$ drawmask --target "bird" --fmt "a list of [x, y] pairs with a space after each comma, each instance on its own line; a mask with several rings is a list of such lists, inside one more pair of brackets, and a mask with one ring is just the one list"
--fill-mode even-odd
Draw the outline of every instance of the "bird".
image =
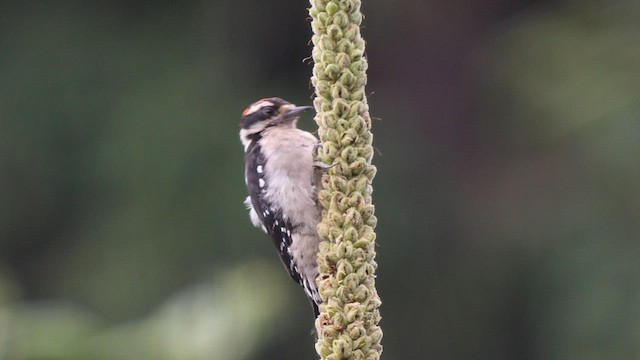
[[320, 238], [316, 229], [321, 219], [322, 208], [318, 201], [319, 181], [321, 173], [332, 166], [313, 161], [314, 156], [320, 146], [318, 139], [311, 133], [297, 128], [297, 122], [303, 113], [312, 109], [312, 106], [297, 106], [278, 97], [259, 99], [247, 107], [242, 113], [240, 124], [240, 140], [244, 148], [245, 178], [248, 195], [244, 203], [249, 211], [249, 216], [253, 225], [261, 229], [271, 237], [281, 261], [291, 278], [302, 286], [313, 308], [314, 316], [318, 318], [321, 301], [317, 283], [318, 271], [317, 260]]

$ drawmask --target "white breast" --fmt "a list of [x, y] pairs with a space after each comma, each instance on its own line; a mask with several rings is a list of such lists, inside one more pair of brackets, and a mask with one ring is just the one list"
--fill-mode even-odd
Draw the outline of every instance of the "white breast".
[[[284, 219], [289, 221], [294, 226], [306, 225], [310, 227], [318, 223], [320, 215], [315, 203], [315, 180], [313, 164], [313, 153], [314, 147], [317, 143], [317, 139], [310, 133], [297, 129], [275, 127], [266, 130], [260, 142], [261, 147], [268, 160], [264, 170], [268, 185], [267, 198], [269, 202], [278, 206], [282, 212]], [[311, 229], [298, 229], [306, 232], [315, 233], [315, 227]]]

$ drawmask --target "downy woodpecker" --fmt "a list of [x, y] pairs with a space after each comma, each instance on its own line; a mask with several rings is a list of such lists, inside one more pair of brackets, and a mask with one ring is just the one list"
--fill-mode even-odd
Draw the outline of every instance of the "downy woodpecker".
[[245, 201], [253, 225], [260, 228], [270, 236], [276, 248], [281, 261], [291, 277], [302, 286], [311, 302], [316, 318], [319, 313], [318, 307], [321, 301], [318, 291], [316, 280], [318, 273], [316, 257], [320, 240], [316, 228], [321, 219], [321, 206], [317, 200], [319, 172], [331, 166], [314, 163], [314, 153], [319, 145], [315, 136], [296, 127], [300, 114], [312, 108], [308, 106], [297, 106], [276, 97], [262, 99], [250, 105], [242, 114], [240, 137], [245, 153], [245, 181], [249, 194]]

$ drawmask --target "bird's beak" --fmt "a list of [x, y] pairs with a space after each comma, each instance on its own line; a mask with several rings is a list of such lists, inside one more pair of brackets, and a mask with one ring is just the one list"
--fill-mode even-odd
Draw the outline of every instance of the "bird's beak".
[[283, 115], [285, 119], [289, 120], [292, 119], [297, 118], [304, 112], [309, 110], [313, 108], [314, 107], [308, 106], [298, 106], [292, 108]]

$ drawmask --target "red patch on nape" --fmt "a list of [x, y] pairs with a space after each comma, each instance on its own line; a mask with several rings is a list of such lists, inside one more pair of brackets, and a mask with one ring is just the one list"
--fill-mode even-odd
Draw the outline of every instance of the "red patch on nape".
[[268, 101], [269, 101], [273, 98], [263, 98], [253, 103], [242, 112], [242, 115], [243, 117], [247, 115], [248, 114], [250, 109], [255, 105], [261, 102]]

